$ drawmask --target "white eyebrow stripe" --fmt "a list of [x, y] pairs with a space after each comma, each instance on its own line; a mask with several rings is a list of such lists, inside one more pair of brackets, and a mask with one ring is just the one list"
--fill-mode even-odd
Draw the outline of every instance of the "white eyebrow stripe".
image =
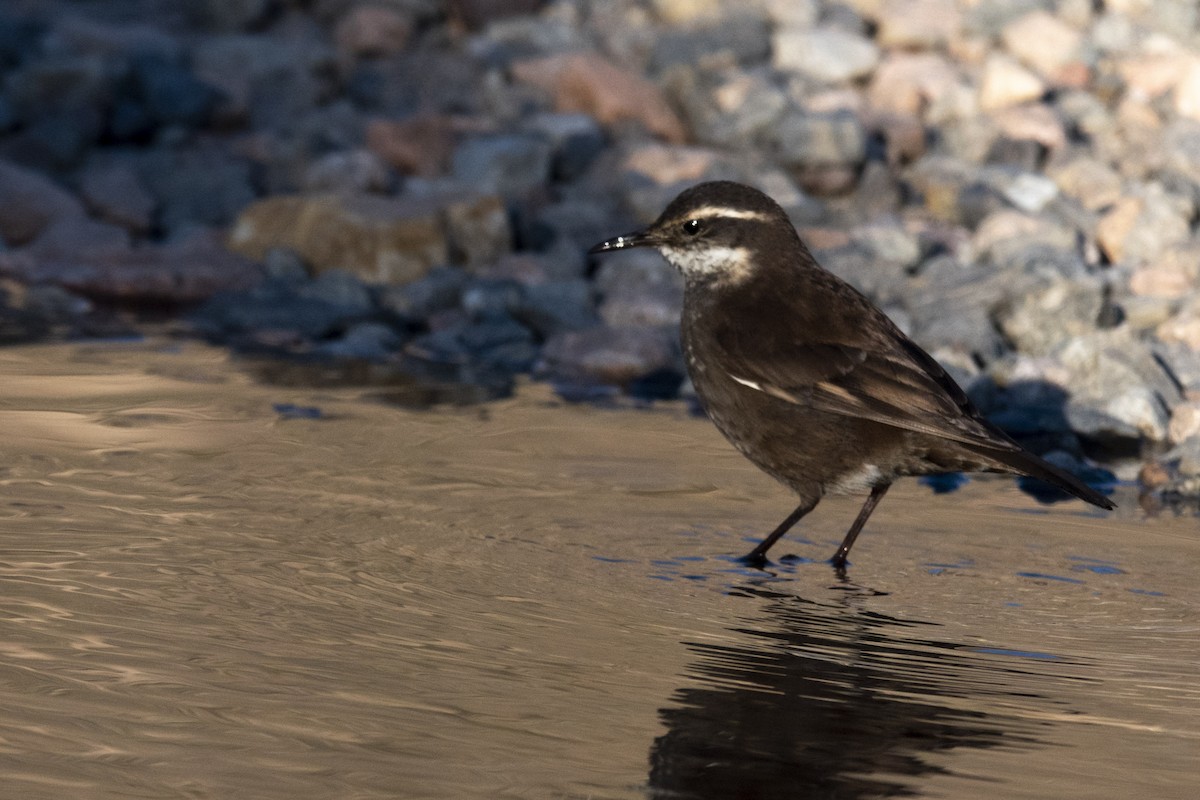
[[712, 217], [762, 221], [768, 221], [771, 217], [763, 212], [751, 210], [716, 206], [704, 206], [693, 211], [687, 218], [692, 219]]

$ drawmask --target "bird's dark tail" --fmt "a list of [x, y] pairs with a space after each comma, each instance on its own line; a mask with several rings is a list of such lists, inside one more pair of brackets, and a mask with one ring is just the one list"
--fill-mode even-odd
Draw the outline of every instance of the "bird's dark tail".
[[1024, 450], [985, 450], [985, 454], [1014, 472], [1042, 480], [1079, 499], [1106, 510], [1112, 510], [1117, 507], [1110, 499], [1088, 486], [1072, 474]]

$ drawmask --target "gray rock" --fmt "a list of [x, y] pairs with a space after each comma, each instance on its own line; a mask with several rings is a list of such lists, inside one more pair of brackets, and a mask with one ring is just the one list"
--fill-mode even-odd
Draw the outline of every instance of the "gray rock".
[[327, 40], [311, 35], [230, 34], [202, 38], [193, 50], [193, 69], [198, 78], [220, 90], [221, 95], [216, 112], [220, 117], [234, 121], [248, 120], [254, 127], [294, 132], [297, 119], [313, 109], [330, 91], [328, 76], [336, 67], [336, 57]]
[[756, 13], [733, 12], [725, 14], [709, 24], [667, 28], [655, 41], [655, 46], [650, 58], [650, 70], [654, 72], [664, 71], [675, 65], [700, 63], [707, 59], [721, 59], [740, 64], [752, 64], [764, 62], [770, 55], [772, 46], [770, 27], [767, 19]]
[[606, 137], [598, 122], [590, 116], [582, 113], [542, 113], [534, 116], [524, 125], [527, 129], [550, 141], [553, 148], [551, 171], [553, 179], [560, 181], [572, 181], [584, 175], [606, 144]]
[[108, 303], [127, 304], [144, 307], [156, 304], [171, 306], [195, 305], [221, 291], [240, 291], [259, 283], [263, 275], [256, 265], [229, 252], [212, 236], [197, 236], [161, 245], [144, 245], [132, 248], [122, 246], [97, 249], [90, 243], [83, 250], [70, 253], [38, 255], [28, 251], [10, 254], [0, 253], [0, 275], [13, 278], [26, 284], [47, 283], [59, 285], [73, 292]]
[[586, 280], [557, 281], [524, 287], [519, 301], [513, 311], [513, 316], [520, 322], [534, 331], [539, 337], [546, 339], [564, 331], [578, 330], [594, 326], [599, 322], [592, 297], [591, 286]]
[[389, 167], [374, 152], [364, 149], [328, 153], [314, 161], [305, 172], [303, 187], [306, 191], [333, 191], [386, 193], [392, 188], [395, 179]]
[[79, 179], [80, 194], [94, 215], [101, 219], [121, 226], [136, 234], [146, 234], [152, 226], [157, 205], [155, 200], [131, 166], [125, 163], [114, 161], [109, 163], [94, 163], [84, 170]]
[[1155, 342], [1151, 345], [1155, 359], [1173, 376], [1173, 380], [1190, 396], [1200, 396], [1200, 352], [1184, 343], [1178, 342], [1167, 343]]
[[804, 29], [810, 27], [816, 23], [820, 17], [821, 11], [820, 4], [815, 0], [761, 0], [761, 6], [775, 24], [782, 28]]
[[331, 269], [321, 273], [310, 282], [298, 287], [296, 293], [297, 297], [322, 300], [342, 310], [346, 316], [364, 316], [370, 313], [375, 305], [368, 287], [353, 273], [339, 269]]
[[1124, 442], [1144, 440], [1154, 442], [1166, 441], [1170, 407], [1181, 399], [1178, 387], [1145, 344], [1133, 338], [1123, 329], [1101, 331], [1073, 338], [1057, 349], [1052, 355], [1067, 371], [1067, 381], [1064, 388], [1070, 391], [1065, 413], [1073, 428], [1089, 438], [1117, 446]]
[[477, 41], [472, 43], [472, 48], [476, 54], [493, 59], [506, 61], [519, 57], [578, 51], [587, 49], [589, 45], [581, 29], [567, 18], [548, 15], [528, 15], [495, 20], [488, 25]]
[[85, 215], [83, 207], [79, 200], [69, 192], [41, 174], [17, 165], [0, 160], [0, 239], [10, 245], [21, 245], [30, 242], [53, 221], [65, 218], [81, 218]]
[[1171, 467], [1171, 481], [1163, 490], [1164, 496], [1171, 496], [1195, 498], [1200, 497], [1200, 437], [1192, 437], [1181, 443], [1168, 452], [1163, 458]]
[[536, 376], [556, 382], [624, 386], [658, 371], [676, 369], [678, 359], [675, 331], [662, 328], [612, 328], [599, 326], [582, 330], [560, 333], [546, 342], [535, 370]]
[[536, 209], [529, 226], [539, 230], [525, 230], [523, 238], [537, 249], [547, 249], [555, 243], [561, 243], [581, 252], [610, 235], [614, 215], [613, 210], [589, 199], [564, 199]]
[[13, 129], [17, 124], [17, 119], [15, 110], [10, 100], [4, 95], [0, 93], [0, 134], [7, 133]]
[[845, 166], [856, 166], [866, 158], [867, 132], [855, 114], [844, 111], [829, 113], [813, 113], [795, 112], [787, 115], [780, 120], [774, 131], [781, 160], [786, 164], [800, 167]]
[[150, 120], [157, 125], [179, 125], [187, 127], [198, 127], [207, 124], [220, 99], [216, 89], [198, 78], [181, 63], [153, 52], [135, 54], [131, 60], [130, 78], [131, 82], [130, 94], [145, 110]]
[[866, 76], [873, 71], [879, 60], [879, 50], [873, 42], [864, 36], [836, 27], [819, 27], [811, 29], [784, 28], [776, 31], [773, 38], [773, 64], [777, 69], [795, 71], [815, 80], [827, 83], [839, 83]]
[[[97, 55], [78, 55], [67, 53], [59, 53], [28, 60], [5, 76], [4, 85], [5, 95], [12, 108], [16, 121], [29, 126], [40, 118], [72, 109], [105, 109], [112, 103], [116, 88], [116, 69], [104, 58]], [[102, 127], [97, 125], [88, 133], [92, 139], [101, 132]]]
[[152, 22], [101, 20], [86, 15], [69, 13], [55, 18], [40, 45], [44, 53], [100, 57], [112, 65], [121, 61], [133, 53], [154, 53], [165, 58], [180, 60], [186, 55], [184, 45], [178, 38]]
[[477, 362], [511, 372], [521, 372], [531, 368], [537, 355], [537, 348], [531, 331], [502, 313], [490, 313], [464, 324], [435, 331], [417, 338], [410, 344], [410, 348], [428, 358], [446, 363], [460, 363]]
[[868, 252], [871, 256], [879, 261], [906, 271], [917, 265], [921, 257], [921, 248], [917, 236], [909, 231], [895, 219], [878, 219], [871, 224], [857, 227], [852, 230], [851, 235], [853, 243]]
[[477, 278], [469, 283], [462, 291], [460, 301], [461, 307], [473, 318], [481, 318], [498, 315], [511, 315], [512, 311], [520, 305], [524, 288], [514, 280]]
[[605, 259], [596, 278], [596, 285], [603, 298], [599, 311], [601, 317], [610, 327], [674, 327], [678, 325], [683, 304], [683, 285], [681, 276], [655, 252], [637, 250], [623, 255], [614, 255]]
[[991, 271], [982, 265], [964, 265], [948, 255], [927, 260], [916, 275], [901, 285], [901, 301], [912, 321], [912, 337], [927, 349], [947, 348], [951, 351], [965, 353], [983, 363], [991, 362], [1005, 350], [1005, 345], [993, 322], [993, 309], [1003, 298], [1002, 287], [998, 281], [990, 281]]
[[688, 127], [699, 142], [726, 147], [751, 147], [770, 138], [770, 132], [789, 106], [788, 94], [777, 85], [772, 75], [764, 70], [729, 70], [715, 79], [702, 70], [676, 67], [669, 77], [669, 89], [682, 110]]
[[1052, 219], [1049, 215], [1029, 216], [1013, 210], [1002, 209], [989, 214], [978, 224], [971, 243], [977, 257], [1001, 268], [1023, 268], [1035, 260], [1045, 268], [1053, 264], [1053, 270], [1065, 275], [1077, 274], [1085, 269], [1077, 252], [1078, 233], [1072, 226]]
[[870, 250], [855, 243], [839, 247], [820, 250], [814, 254], [821, 265], [868, 296], [878, 305], [888, 305], [898, 299], [900, 279], [904, 272], [903, 266], [895, 264], [882, 264]]
[[403, 343], [402, 337], [390, 326], [377, 322], [362, 322], [353, 325], [339, 337], [331, 341], [323, 342], [314, 349], [315, 353], [329, 358], [352, 359], [381, 362], [390, 358]]
[[1027, 288], [1011, 295], [994, 310], [994, 318], [1007, 339], [1020, 351], [1034, 355], [1048, 355], [1062, 342], [1072, 337], [1088, 334], [1096, 329], [1104, 301], [1104, 284], [1100, 279], [1089, 276], [1070, 279], [1057, 275], [1026, 275], [1017, 277]]
[[1163, 174], [1175, 174], [1186, 177], [1193, 185], [1200, 186], [1200, 121], [1188, 119], [1177, 119], [1166, 126], [1160, 141], [1163, 161]]
[[70, 322], [93, 312], [94, 306], [92, 302], [59, 286], [48, 284], [29, 286], [25, 293], [22, 306], [27, 311], [52, 323]]
[[541, 137], [517, 134], [509, 134], [470, 138], [461, 144], [452, 156], [452, 170], [455, 177], [465, 185], [484, 191], [510, 196], [522, 195], [547, 183], [550, 177], [553, 149], [549, 142]]
[[1146, 263], [1159, 257], [1171, 246], [1187, 242], [1191, 235], [1191, 219], [1195, 213], [1195, 207], [1190, 198], [1167, 193], [1160, 183], [1152, 182], [1145, 185], [1142, 191], [1137, 193], [1143, 202], [1135, 224], [1121, 240], [1121, 260], [1136, 263]]
[[308, 268], [300, 255], [293, 250], [283, 247], [276, 247], [268, 250], [264, 255], [262, 261], [265, 274], [268, 278], [287, 284], [298, 286], [307, 281], [309, 277]]
[[1130, 449], [1122, 442], [1137, 442], [1144, 439], [1154, 442], [1165, 440], [1168, 415], [1162, 406], [1161, 399], [1146, 387], [1132, 387], [1122, 392], [1103, 398], [1082, 398], [1069, 403], [1066, 409], [1066, 416], [1071, 428], [1084, 437], [1103, 443], [1118, 451]]
[[28, 247], [26, 251], [42, 258], [66, 257], [71, 258], [93, 258], [100, 259], [108, 255], [122, 255], [130, 251], [131, 239], [128, 231], [121, 227], [84, 217], [65, 217], [56, 220], [46, 226]]
[[195, 0], [184, 7], [188, 16], [195, 22], [211, 30], [220, 31], [236, 31], [248, 29], [262, 22], [272, 7], [272, 0]]
[[422, 320], [435, 313], [459, 306], [462, 293], [469, 281], [468, 275], [461, 269], [446, 267], [435, 267], [427, 275], [413, 282], [399, 286], [384, 286], [380, 293], [379, 305], [386, 310], [410, 320]]
[[138, 168], [141, 178], [161, 207], [160, 223], [169, 232], [184, 230], [196, 225], [216, 227], [228, 225], [255, 197], [248, 164], [214, 147], [178, 150], [157, 149], [145, 155]]
[[1042, 211], [1050, 201], [1054, 200], [1058, 194], [1058, 187], [1053, 181], [1046, 177], [1028, 172], [1023, 172], [1013, 177], [1001, 191], [1004, 197], [1020, 210], [1029, 213], [1036, 213]]
[[3, 151], [15, 159], [29, 166], [52, 173], [63, 174], [78, 167], [86, 158], [88, 150], [103, 133], [104, 116], [100, 108], [80, 106], [60, 109], [42, 115], [27, 127], [15, 133], [6, 143]]
[[296, 294], [291, 286], [269, 282], [246, 292], [221, 293], [210, 299], [192, 315], [191, 322], [201, 334], [214, 341], [227, 341], [245, 334], [253, 334], [265, 331], [285, 331], [307, 340], [326, 339], [359, 320], [352, 314], [348, 315], [345, 309], [323, 299], [311, 296], [303, 297]]

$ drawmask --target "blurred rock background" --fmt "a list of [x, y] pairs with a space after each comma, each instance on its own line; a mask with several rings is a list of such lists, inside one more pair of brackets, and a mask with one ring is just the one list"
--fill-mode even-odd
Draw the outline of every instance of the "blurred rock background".
[[866, 292], [953, 373], [996, 421], [1028, 445], [1077, 470], [1095, 458], [1142, 482], [1153, 501], [1200, 496], [1200, 239], [1200, 12], [1191, 0], [614, 0], [604, 2], [511, 0], [6, 0], [0, 17], [0, 342], [125, 335], [161, 319], [236, 350], [355, 367], [357, 376], [393, 368], [505, 391], [515, 374], [530, 373], [572, 399], [669, 398], [688, 392], [675, 333], [682, 291], [676, 275], [652, 252], [587, 262], [588, 245], [653, 219], [677, 191], [703, 179], [730, 178], [756, 185], [783, 203], [822, 263]]

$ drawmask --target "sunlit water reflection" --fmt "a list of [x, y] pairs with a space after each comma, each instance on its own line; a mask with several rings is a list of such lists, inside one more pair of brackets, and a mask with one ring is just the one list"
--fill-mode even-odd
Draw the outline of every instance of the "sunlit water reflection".
[[858, 503], [830, 499], [778, 550], [796, 557], [759, 573], [731, 559], [787, 511], [790, 498], [728, 448], [707, 423], [670, 404], [643, 411], [561, 405], [539, 385], [489, 405], [408, 410], [381, 402], [379, 388], [304, 387], [297, 379], [264, 385], [217, 350], [144, 343], [0, 350], [0, 420], [5, 430], [0, 488], [0, 795], [27, 798], [334, 798], [1126, 797], [1191, 798], [1200, 775], [1200, 592], [1193, 578], [1200, 556], [1195, 518], [1144, 518], [1128, 489], [1115, 516], [1099, 515], [1077, 503], [1040, 507], [1007, 481], [976, 481], [945, 497], [910, 482], [893, 490], [856, 547], [850, 578], [840, 582], [825, 563]]

